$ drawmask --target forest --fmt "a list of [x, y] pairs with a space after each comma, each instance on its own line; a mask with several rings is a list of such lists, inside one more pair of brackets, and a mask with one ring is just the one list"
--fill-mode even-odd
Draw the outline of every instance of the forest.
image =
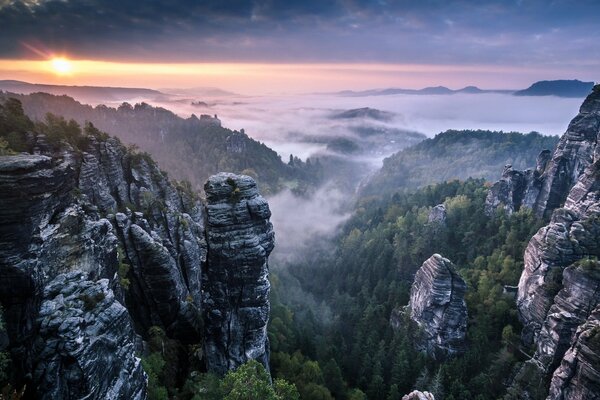
[[393, 194], [401, 188], [411, 190], [431, 184], [454, 179], [483, 178], [492, 181], [499, 178], [505, 164], [510, 164], [516, 169], [525, 169], [535, 165], [535, 160], [542, 149], [553, 149], [559, 137], [542, 135], [536, 132], [524, 133], [481, 130], [447, 130], [393, 155], [385, 159], [382, 167], [364, 186], [360, 192], [364, 195]]
[[[303, 399], [398, 399], [413, 389], [427, 390], [435, 394], [436, 399], [498, 399], [504, 395], [507, 383], [516, 364], [523, 360], [525, 350], [518, 347], [520, 327], [513, 295], [504, 293], [504, 286], [516, 286], [522, 269], [524, 247], [543, 222], [526, 209], [508, 216], [501, 212], [488, 218], [483, 211], [487, 187], [483, 179], [468, 179], [464, 181], [455, 180], [425, 187], [412, 193], [397, 193], [387, 198], [360, 202], [354, 215], [344, 226], [333, 251], [307, 255], [305, 260], [284, 271], [275, 270], [272, 319], [270, 327], [272, 373], [296, 384]], [[466, 299], [469, 317], [467, 338], [469, 350], [462, 357], [441, 362], [429, 359], [413, 347], [413, 334], [406, 323], [395, 330], [390, 323], [390, 314], [406, 305], [414, 274], [423, 262], [434, 253], [439, 253], [453, 261], [468, 285]], [[429, 212], [437, 203], [446, 205], [447, 217], [443, 225], [428, 223]], [[287, 286], [297, 284], [314, 300], [311, 308], [297, 297], [286, 299]], [[304, 369], [307, 363], [313, 363], [315, 381], [326, 389], [316, 394], [303, 389], [310, 384]]]
[[[166, 336], [160, 328], [154, 326], [148, 333], [148, 350], [143, 356], [143, 365], [149, 377], [149, 398], [155, 400], [171, 398], [184, 399], [349, 399], [397, 399], [413, 389], [429, 390], [439, 400], [476, 399], [499, 399], [506, 393], [505, 385], [515, 367], [530, 350], [521, 348], [518, 339], [520, 331], [513, 295], [505, 293], [504, 287], [516, 285], [523, 266], [523, 253], [528, 240], [544, 222], [525, 209], [510, 215], [500, 212], [488, 217], [483, 210], [488, 187], [484, 179], [470, 179], [452, 180], [424, 187], [414, 191], [400, 190], [395, 194], [357, 199], [352, 217], [344, 224], [336, 238], [325, 247], [317, 247], [294, 265], [272, 266], [271, 314], [269, 328], [272, 386], [269, 376], [260, 364], [251, 362], [221, 378], [208, 373], [197, 363], [199, 347], [186, 348]], [[414, 333], [406, 321], [393, 328], [389, 320], [392, 314], [402, 315], [401, 310], [407, 303], [414, 274], [423, 261], [435, 253], [440, 253], [458, 266], [458, 273], [467, 281], [468, 333], [468, 351], [461, 357], [444, 361], [429, 359], [414, 347]], [[32, 122], [25, 114], [20, 102], [13, 99], [0, 106], [0, 155], [33, 150], [26, 147], [28, 131], [43, 132], [57, 151], [66, 144], [83, 152], [90, 135], [101, 139], [109, 136], [88, 122], [82, 129], [76, 121], [48, 114], [44, 122]], [[442, 223], [431, 223], [428, 218], [432, 207], [444, 204], [448, 214]], [[0, 378], [6, 383], [11, 358], [3, 352], [0, 356]], [[132, 152], [144, 157], [151, 157], [132, 148]], [[183, 363], [188, 366], [183, 377], [181, 367]]]

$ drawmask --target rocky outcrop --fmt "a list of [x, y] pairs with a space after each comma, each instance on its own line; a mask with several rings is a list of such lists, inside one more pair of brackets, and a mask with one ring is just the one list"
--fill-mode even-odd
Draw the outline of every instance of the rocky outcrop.
[[[540, 229], [529, 242], [525, 253], [524, 268], [518, 287], [517, 306], [523, 325], [523, 339], [526, 344], [535, 346], [535, 353], [532, 359], [525, 363], [515, 378], [511, 392], [520, 394], [522, 398], [545, 399], [554, 373], [551, 398], [579, 398], [575, 397], [560, 397], [563, 389], [569, 387], [568, 393], [586, 393], [586, 389], [578, 386], [584, 381], [571, 380], [577, 373], [578, 364], [576, 351], [580, 335], [576, 333], [584, 330], [594, 309], [600, 304], [600, 225], [600, 158], [598, 153], [590, 154], [592, 130], [598, 135], [600, 131], [598, 89], [585, 101], [580, 115], [574, 120], [557, 148], [566, 158], [560, 161], [563, 175], [557, 175], [546, 193], [553, 193], [546, 204], [554, 205], [557, 200], [559, 186], [565, 184], [572, 186], [562, 208], [556, 209], [548, 225]], [[578, 172], [579, 167], [584, 164], [588, 165], [583, 172]], [[569, 183], [575, 173], [578, 180], [573, 184]], [[592, 115], [596, 115], [596, 125], [592, 127]], [[588, 351], [584, 356], [593, 360], [593, 355]], [[584, 374], [594, 374], [586, 367]], [[576, 127], [583, 129], [582, 134], [575, 131]], [[579, 145], [574, 144], [575, 138], [580, 138]], [[532, 382], [537, 382], [536, 389], [532, 389]], [[549, 166], [555, 167], [554, 157]]]
[[550, 150], [543, 150], [538, 156], [535, 170], [530, 169], [522, 171], [514, 170], [511, 165], [506, 165], [503, 172], [501, 179], [491, 187], [486, 198], [485, 209], [486, 214], [491, 215], [496, 209], [501, 208], [508, 214], [518, 211], [521, 207], [534, 208], [543, 183], [543, 175], [551, 155]]
[[433, 256], [426, 260], [416, 274], [411, 290], [408, 308], [411, 318], [422, 331], [422, 348], [434, 358], [443, 358], [464, 352], [467, 321], [467, 310], [464, 298], [466, 290], [466, 282], [456, 273], [454, 265], [448, 260], [437, 254]]
[[267, 259], [274, 246], [274, 234], [272, 224], [268, 221], [271, 214], [266, 200], [259, 194], [254, 180], [249, 177], [222, 173], [210, 178], [205, 187], [207, 198], [207, 223], [208, 261], [203, 273], [205, 336], [205, 345], [207, 356], [207, 364], [210, 370], [223, 373], [244, 363], [250, 359], [256, 359], [268, 369], [268, 340], [266, 331], [269, 313], [269, 285]]
[[[556, 303], [555, 297], [562, 288], [572, 291], [558, 297], [558, 301], [564, 296], [584, 296], [581, 301], [585, 302], [593, 300], [587, 297], [594, 296], [594, 286], [597, 279], [595, 274], [587, 272], [580, 267], [566, 268], [581, 260], [600, 256], [600, 192], [598, 162], [589, 168], [571, 192], [563, 208], [555, 211], [549, 224], [538, 231], [528, 244], [525, 254], [525, 267], [520, 279], [517, 302], [520, 315], [523, 322], [526, 341], [531, 343], [537, 336], [545, 321], [552, 305]], [[587, 289], [574, 287], [583, 283]]]
[[135, 334], [127, 310], [118, 302], [109, 286], [109, 279], [102, 279], [94, 282], [85, 279], [81, 271], [58, 275], [44, 290], [44, 297], [39, 314], [38, 321], [40, 329], [35, 341], [37, 355], [34, 381], [37, 385], [38, 399], [77, 399], [81, 398], [104, 399], [133, 399], [137, 400], [145, 398], [146, 377], [139, 358], [134, 355]]
[[423, 392], [415, 390], [415, 391], [403, 396], [401, 400], [435, 400], [435, 399], [434, 395], [427, 391]]
[[428, 216], [428, 223], [431, 224], [445, 224], [446, 219], [447, 217], [447, 213], [446, 208], [444, 204], [439, 204], [434, 207], [431, 210]]
[[[268, 365], [268, 347], [266, 331], [269, 309], [268, 297], [267, 258], [273, 247], [273, 233], [268, 205], [258, 193], [255, 182], [250, 177], [229, 175], [208, 181], [212, 191], [206, 206], [185, 184], [172, 184], [147, 154], [128, 151], [118, 140], [89, 134], [77, 152], [65, 144], [58, 153], [48, 146], [42, 135], [30, 134], [31, 146], [40, 153], [0, 157], [0, 301], [3, 306], [10, 351], [19, 387], [27, 384], [28, 396], [36, 398], [145, 398], [147, 379], [134, 353], [144, 351], [137, 338], [146, 338], [150, 327], [157, 326], [182, 344], [206, 344], [204, 355], [209, 370], [222, 373], [253, 357]], [[236, 187], [225, 193], [214, 182], [236, 182]], [[213, 308], [223, 319], [209, 317], [204, 327], [202, 313], [209, 315]], [[220, 339], [217, 332], [226, 332], [221, 347], [212, 345]], [[214, 333], [205, 342], [207, 332]]]
[[597, 145], [600, 134], [600, 85], [596, 85], [591, 93], [581, 106], [579, 114], [573, 119], [551, 156], [545, 151], [540, 154], [535, 171], [513, 171], [507, 168], [501, 180], [492, 186], [486, 200], [486, 210], [489, 214], [502, 205], [509, 213], [522, 207], [532, 208], [537, 216], [549, 216], [553, 210], [563, 205], [572, 187], [577, 183], [578, 179], [585, 171], [598, 157], [598, 150]]
[[559, 367], [554, 373], [552, 378], [548, 400], [595, 400], [600, 399], [600, 308], [596, 308], [585, 323], [578, 328], [572, 344], [567, 351]]

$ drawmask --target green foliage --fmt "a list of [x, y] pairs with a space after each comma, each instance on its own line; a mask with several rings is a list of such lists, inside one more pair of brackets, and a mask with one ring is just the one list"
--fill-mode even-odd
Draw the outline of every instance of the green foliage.
[[234, 371], [230, 371], [224, 378], [221, 384], [221, 390], [225, 400], [295, 400], [299, 399], [299, 395], [294, 386], [283, 380], [276, 380], [274, 385], [270, 384], [269, 376], [263, 366], [258, 362], [251, 360]]
[[[395, 398], [416, 388], [435, 392], [436, 398], [475, 399], [474, 392], [482, 399], [497, 399], [503, 395], [507, 378], [520, 356], [517, 339], [520, 327], [514, 301], [503, 293], [503, 285], [516, 285], [523, 267], [523, 254], [527, 242], [543, 223], [526, 209], [508, 216], [502, 213], [491, 217], [485, 215], [484, 206], [487, 189], [481, 179], [462, 181], [453, 181], [423, 188], [413, 193], [399, 193], [384, 199], [366, 199], [360, 202], [354, 215], [345, 225], [336, 243], [336, 253], [313, 254], [288, 270], [295, 282], [310, 296], [329, 305], [331, 314], [326, 323], [317, 320], [299, 306], [284, 306], [289, 291], [282, 291], [278, 276], [273, 278], [273, 318], [269, 333], [275, 350], [271, 357], [273, 376], [281, 376], [296, 384], [303, 399], [309, 382], [327, 387], [339, 399], [351, 398], [351, 388], [358, 388], [370, 399]], [[400, 316], [398, 329], [392, 329], [390, 322], [392, 311], [407, 304], [414, 273], [432, 253], [440, 253], [454, 262], [467, 283], [466, 301], [469, 314], [467, 338], [470, 347], [464, 356], [443, 362], [428, 359], [414, 347], [416, 331]], [[447, 216], [444, 224], [429, 224], [428, 217], [431, 207], [441, 203], [446, 206]], [[321, 367], [322, 374], [305, 373], [303, 366], [309, 361]]]
[[29, 118], [25, 115], [21, 102], [14, 98], [9, 98], [5, 100], [4, 104], [0, 104], [0, 155], [7, 155], [23, 151], [28, 151], [28, 147], [26, 143], [26, 134], [33, 129], [33, 124]]
[[201, 374], [196, 372], [193, 372], [190, 378], [186, 382], [182, 390], [182, 396], [184, 399], [197, 400], [223, 400], [223, 394], [221, 388], [221, 381], [218, 376], [210, 373]]
[[224, 396], [223, 400], [256, 400], [261, 399], [270, 400], [275, 399], [275, 394], [273, 389], [269, 382], [269, 377], [263, 366], [256, 361], [252, 360], [238, 368], [237, 370], [229, 372], [225, 377], [221, 385]]
[[131, 282], [127, 276], [130, 269], [130, 265], [126, 263], [122, 262], [120, 262], [118, 268], [118, 272], [119, 282], [121, 286], [123, 289], [128, 290]]
[[129, 272], [131, 267], [127, 261], [127, 257], [124, 250], [119, 246], [117, 250], [117, 255], [119, 262], [118, 266], [117, 273], [119, 279], [119, 283], [123, 289], [128, 290], [131, 283], [128, 277]]
[[166, 387], [161, 385], [160, 382], [166, 362], [160, 353], [156, 352], [142, 358], [142, 365], [144, 370], [148, 376], [148, 396], [149, 400], [168, 400], [168, 392]]
[[384, 160], [383, 167], [369, 182], [363, 193], [369, 195], [391, 194], [398, 190], [413, 189], [438, 182], [456, 179], [483, 178], [490, 180], [498, 179], [505, 164], [512, 164], [515, 169], [524, 169], [533, 166], [541, 149], [553, 149], [559, 138], [555, 136], [545, 136], [534, 132], [527, 134], [478, 130], [448, 130], [399, 152]]
[[[92, 136], [102, 140], [105, 131], [118, 136], [126, 143], [136, 143], [141, 151], [134, 151], [133, 162], [139, 162], [145, 158], [145, 152], [151, 154], [161, 167], [176, 179], [190, 181], [195, 190], [201, 189], [209, 176], [221, 171], [244, 172], [259, 179], [259, 186], [263, 195], [281, 190], [287, 182], [297, 180], [304, 191], [319, 182], [322, 169], [320, 165], [310, 165], [306, 163], [290, 166], [283, 162], [277, 153], [262, 143], [252, 139], [243, 132], [229, 130], [210, 120], [204, 120], [194, 117], [184, 119], [165, 109], [143, 103], [132, 105], [125, 103], [115, 109], [102, 105], [95, 107], [81, 104], [67, 96], [57, 96], [41, 93], [26, 95], [14, 95], [18, 104], [17, 111], [22, 111], [21, 100], [31, 118], [38, 121], [44, 120], [47, 114], [63, 115], [67, 121], [71, 119], [84, 126], [83, 140]], [[17, 128], [23, 140], [26, 132], [34, 128], [28, 118], [7, 120], [10, 129], [3, 129], [2, 109], [0, 110], [0, 136], [5, 136], [2, 132], [8, 133]], [[72, 141], [70, 132], [57, 132], [53, 137], [59, 141], [66, 139], [73, 147], [82, 149], [81, 144]], [[9, 141], [10, 148], [16, 151], [28, 151], [17, 147]], [[0, 99], [8, 97], [0, 93]]]
[[16, 151], [12, 150], [9, 145], [8, 141], [4, 138], [0, 137], [0, 156], [7, 155], [12, 155], [17, 154]]

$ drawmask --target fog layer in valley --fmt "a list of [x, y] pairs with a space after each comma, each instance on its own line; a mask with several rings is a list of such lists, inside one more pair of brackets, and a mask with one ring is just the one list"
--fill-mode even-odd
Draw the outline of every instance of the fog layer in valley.
[[[306, 142], [323, 135], [353, 134], [347, 128], [366, 121], [330, 119], [331, 115], [341, 111], [366, 107], [394, 113], [394, 117], [388, 121], [377, 121], [377, 125], [422, 133], [429, 137], [449, 129], [482, 129], [527, 132], [537, 131], [543, 134], [556, 135], [562, 134], [580, 106], [581, 99], [551, 97], [521, 97], [508, 94], [487, 93], [482, 94], [428, 95], [401, 95], [354, 97], [327, 95], [288, 95], [251, 97], [247, 96], [193, 97], [160, 104], [184, 116], [204, 113], [217, 114], [225, 126], [234, 129], [244, 129], [248, 135], [264, 142], [285, 157], [292, 153], [304, 159], [325, 146]], [[205, 103], [208, 107], [191, 105], [192, 101]]]
[[[217, 114], [226, 128], [241, 130], [277, 151], [286, 163], [291, 153], [305, 161], [307, 157], [325, 159], [325, 169], [329, 171], [323, 186], [307, 196], [297, 197], [287, 190], [269, 198], [277, 237], [277, 246], [272, 258], [276, 265], [292, 263], [322, 239], [330, 237], [347, 217], [356, 186], [371, 173], [380, 167], [384, 158], [408, 146], [448, 129], [479, 129], [527, 132], [537, 131], [543, 134], [558, 135], [565, 131], [567, 124], [578, 111], [581, 99], [553, 97], [520, 97], [501, 93], [437, 95], [398, 95], [351, 97], [323, 94], [257, 96], [245, 96], [228, 93], [194, 89], [144, 101], [167, 108], [186, 118], [193, 114]], [[114, 106], [119, 104], [111, 98], [108, 104]]]
[[[352, 97], [329, 95], [267, 96], [255, 97], [245, 96], [191, 97], [159, 104], [184, 116], [195, 114], [217, 114], [225, 127], [244, 130], [249, 136], [264, 142], [279, 153], [285, 161], [291, 153], [301, 158], [332, 153], [323, 139], [329, 137], [357, 138], [357, 129], [368, 127], [396, 132], [398, 139], [402, 140], [402, 132], [418, 132], [430, 137], [448, 129], [481, 129], [528, 132], [535, 131], [545, 134], [558, 135], [565, 131], [567, 124], [577, 112], [581, 100], [555, 97], [519, 97], [508, 94], [483, 94], [425, 95], [403, 95]], [[346, 193], [331, 183], [325, 185], [310, 196], [299, 198], [287, 190], [269, 199], [278, 243], [272, 260], [278, 265], [294, 262], [322, 238], [330, 237], [349, 214], [344, 211], [352, 200], [353, 193]], [[356, 182], [380, 166], [383, 159], [392, 153], [382, 146], [369, 152], [341, 155], [360, 163], [360, 171], [365, 175], [356, 177]], [[366, 107], [388, 112], [391, 117], [383, 120], [360, 116], [353, 118], [335, 118], [342, 112]], [[395, 152], [402, 147], [402, 143], [396, 143], [391, 147]]]

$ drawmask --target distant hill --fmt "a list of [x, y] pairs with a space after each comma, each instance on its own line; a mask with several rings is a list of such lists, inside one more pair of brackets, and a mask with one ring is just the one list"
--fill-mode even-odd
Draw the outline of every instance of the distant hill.
[[195, 88], [167, 88], [161, 89], [162, 92], [173, 95], [188, 96], [218, 97], [234, 96], [238, 94], [223, 90], [219, 88], [209, 87], [197, 87]]
[[372, 108], [368, 107], [353, 109], [335, 113], [330, 117], [333, 119], [371, 119], [379, 121], [388, 121], [395, 117], [393, 113]]
[[584, 82], [577, 80], [553, 80], [551, 81], [540, 81], [532, 84], [529, 88], [515, 92], [514, 95], [519, 96], [554, 96], [572, 98], [584, 98], [590, 94], [594, 85], [594, 82]]
[[0, 93], [0, 101], [13, 96], [20, 100], [28, 116], [35, 121], [44, 120], [47, 113], [63, 116], [67, 119], [73, 119], [82, 125], [87, 121], [91, 122], [99, 129], [120, 138], [123, 142], [137, 145], [143, 151], [150, 153], [160, 166], [174, 178], [187, 180], [200, 190], [209, 176], [221, 171], [228, 171], [250, 175], [257, 179], [263, 193], [268, 194], [276, 192], [285, 187], [304, 188], [312, 184], [317, 173], [314, 166], [308, 166], [303, 163], [297, 163], [293, 166], [288, 165], [282, 161], [277, 153], [264, 144], [252, 139], [242, 131], [233, 131], [221, 126], [221, 122], [216, 116], [202, 115], [198, 117], [194, 115], [185, 119], [164, 108], [154, 107], [144, 103], [135, 104], [123, 103], [117, 108], [101, 105], [94, 107], [82, 104], [70, 97], [39, 93], [27, 95], [19, 95], [8, 93]]
[[461, 89], [454, 90], [443, 86], [437, 86], [433, 87], [428, 87], [420, 89], [386, 88], [388, 89], [376, 89], [361, 91], [354, 91], [348, 90], [335, 93], [337, 95], [348, 97], [379, 96], [402, 94], [419, 95], [449, 95], [461, 93], [475, 94], [486, 93], [512, 93], [515, 91], [509, 90], [484, 90], [474, 86], [468, 86]]
[[0, 80], [0, 90], [21, 94], [29, 94], [38, 92], [42, 92], [57, 95], [66, 95], [75, 98], [80, 101], [90, 103], [114, 102], [129, 101], [136, 99], [152, 99], [167, 96], [163, 93], [155, 90], [143, 88], [105, 87], [93, 86], [76, 86], [58, 85], [36, 84], [13, 80]]
[[511, 164], [516, 168], [523, 169], [535, 164], [536, 158], [541, 150], [554, 148], [559, 138], [555, 136], [545, 136], [534, 132], [527, 134], [512, 132], [507, 133], [503, 132], [478, 130], [474, 131], [466, 130], [461, 131], [449, 130], [401, 151], [385, 159], [382, 168], [368, 180], [361, 190], [361, 195], [383, 195], [454, 179], [481, 178], [494, 181], [499, 178], [504, 165]]

